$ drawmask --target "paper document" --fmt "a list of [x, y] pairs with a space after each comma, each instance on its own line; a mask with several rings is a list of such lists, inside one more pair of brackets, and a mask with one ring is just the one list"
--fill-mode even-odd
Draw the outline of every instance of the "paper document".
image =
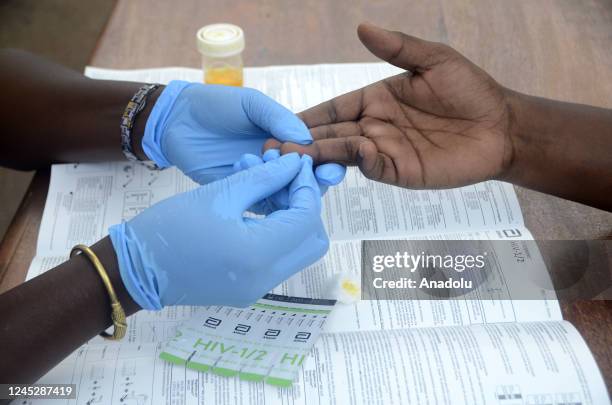
[[[553, 294], [538, 300], [515, 300], [509, 288], [495, 297], [461, 301], [419, 300], [361, 301], [354, 305], [337, 304], [325, 324], [324, 332], [298, 371], [298, 378], [289, 389], [258, 382], [230, 379], [158, 359], [165, 342], [175, 338], [178, 326], [206, 318], [214, 308], [170, 307], [158, 312], [141, 311], [128, 319], [128, 333], [123, 342], [108, 342], [96, 337], [66, 359], [40, 381], [77, 384], [77, 400], [48, 403], [229, 404], [404, 404], [408, 403], [485, 404], [609, 404], [608, 393], [592, 356], [575, 328], [562, 320], [560, 306]], [[361, 264], [361, 239], [439, 239], [516, 240], [533, 238], [524, 225], [516, 194], [510, 184], [494, 181], [448, 190], [408, 190], [370, 181], [351, 167], [343, 183], [330, 189], [323, 200], [323, 220], [331, 240], [329, 252], [325, 257], [271, 291], [275, 294], [324, 299], [334, 275], [349, 274], [359, 279]], [[101, 164], [54, 165], [36, 250], [27, 278], [32, 278], [67, 259], [70, 248], [77, 243], [90, 244], [107, 235], [108, 226], [128, 220], [156, 202], [197, 186], [174, 168], [156, 172], [129, 162], [113, 162]], [[289, 66], [245, 69], [245, 86], [255, 87], [296, 112], [401, 71], [386, 64], [340, 64], [336, 65]], [[166, 83], [174, 79], [201, 81], [201, 70], [180, 68], [125, 71], [87, 68], [86, 74], [92, 78]], [[500, 255], [499, 283], [511, 285], [513, 280]], [[534, 264], [530, 269], [538, 276], [548, 277], [544, 266]], [[194, 356], [204, 356], [214, 344], [207, 342]], [[239, 358], [243, 348], [236, 345]]]

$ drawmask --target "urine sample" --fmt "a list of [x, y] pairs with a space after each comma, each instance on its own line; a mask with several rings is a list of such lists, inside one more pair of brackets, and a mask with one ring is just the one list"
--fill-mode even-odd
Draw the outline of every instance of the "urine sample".
[[205, 26], [198, 30], [197, 35], [197, 46], [202, 58], [203, 80], [205, 84], [216, 84], [234, 86], [243, 86], [243, 67], [242, 52], [245, 46], [244, 34], [241, 28], [232, 24], [220, 23]]

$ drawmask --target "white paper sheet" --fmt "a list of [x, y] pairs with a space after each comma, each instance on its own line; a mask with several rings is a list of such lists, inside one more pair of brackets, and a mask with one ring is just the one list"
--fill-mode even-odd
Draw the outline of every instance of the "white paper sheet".
[[322, 336], [301, 370], [299, 380], [289, 389], [281, 389], [262, 383], [250, 383], [199, 372], [158, 359], [160, 346], [156, 344], [93, 346], [84, 346], [41, 379], [41, 383], [75, 383], [79, 387], [76, 401], [48, 400], [48, 404], [156, 404], [160, 403], [234, 405], [281, 404], [300, 405], [325, 404], [333, 405], [356, 404], [466, 404], [471, 405], [610, 404], [607, 391], [591, 354], [574, 327], [566, 322], [535, 322], [531, 323], [483, 325], [443, 328], [424, 328], [354, 333], [329, 334]]

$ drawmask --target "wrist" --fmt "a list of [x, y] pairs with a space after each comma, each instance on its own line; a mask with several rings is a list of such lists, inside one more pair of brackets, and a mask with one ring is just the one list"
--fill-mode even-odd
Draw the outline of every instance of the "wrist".
[[148, 310], [162, 310], [162, 305], [158, 290], [159, 286], [154, 273], [151, 268], [143, 265], [143, 261], [140, 253], [142, 249], [137, 239], [126, 223], [120, 223], [109, 228], [109, 238], [112, 243], [112, 247], [116, 255], [117, 265], [117, 274], [126, 293], [135, 304], [140, 308]]
[[104, 267], [114, 289], [118, 299], [122, 306], [127, 316], [128, 316], [140, 310], [142, 308], [133, 299], [127, 290], [119, 271], [119, 266], [117, 256], [109, 237], [106, 237], [90, 247], [92, 249]]
[[163, 146], [166, 124], [171, 115], [174, 106], [182, 91], [192, 83], [184, 81], [174, 80], [158, 92], [154, 103], [151, 103], [151, 108], [147, 114], [146, 119], [142, 120], [145, 126], [140, 139], [138, 143], [146, 157], [154, 162], [161, 168], [169, 167], [177, 162], [170, 162], [163, 151]]
[[506, 181], [514, 183], [520, 182], [519, 179], [520, 175], [525, 172], [525, 144], [529, 141], [525, 138], [528, 134], [525, 127], [525, 118], [530, 116], [526, 99], [526, 95], [507, 88], [503, 88], [509, 116], [507, 133], [506, 137], [507, 149], [504, 160], [504, 167], [500, 179]]

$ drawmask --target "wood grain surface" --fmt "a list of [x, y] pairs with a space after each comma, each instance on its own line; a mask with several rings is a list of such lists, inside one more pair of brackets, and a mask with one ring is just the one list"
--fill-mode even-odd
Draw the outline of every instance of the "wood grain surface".
[[[405, 1], [377, 0], [292, 1], [206, 0], [121, 0], [117, 5], [91, 61], [94, 66], [113, 68], [142, 68], [168, 66], [199, 67], [200, 59], [195, 46], [195, 32], [201, 26], [215, 22], [232, 22], [244, 28], [247, 44], [244, 55], [246, 66], [377, 61], [360, 43], [355, 32], [358, 22], [367, 21], [428, 39], [448, 43], [487, 71], [505, 86], [530, 94], [612, 108], [612, 2], [601, 0], [517, 0], [511, 1], [457, 0]], [[522, 188], [517, 188], [526, 224], [537, 239], [595, 239], [612, 237], [612, 214]], [[0, 247], [0, 292], [22, 281], [33, 256], [48, 180], [39, 175]], [[564, 316], [579, 329], [595, 355], [609, 389], [612, 385], [612, 305], [610, 301], [562, 302]]]

